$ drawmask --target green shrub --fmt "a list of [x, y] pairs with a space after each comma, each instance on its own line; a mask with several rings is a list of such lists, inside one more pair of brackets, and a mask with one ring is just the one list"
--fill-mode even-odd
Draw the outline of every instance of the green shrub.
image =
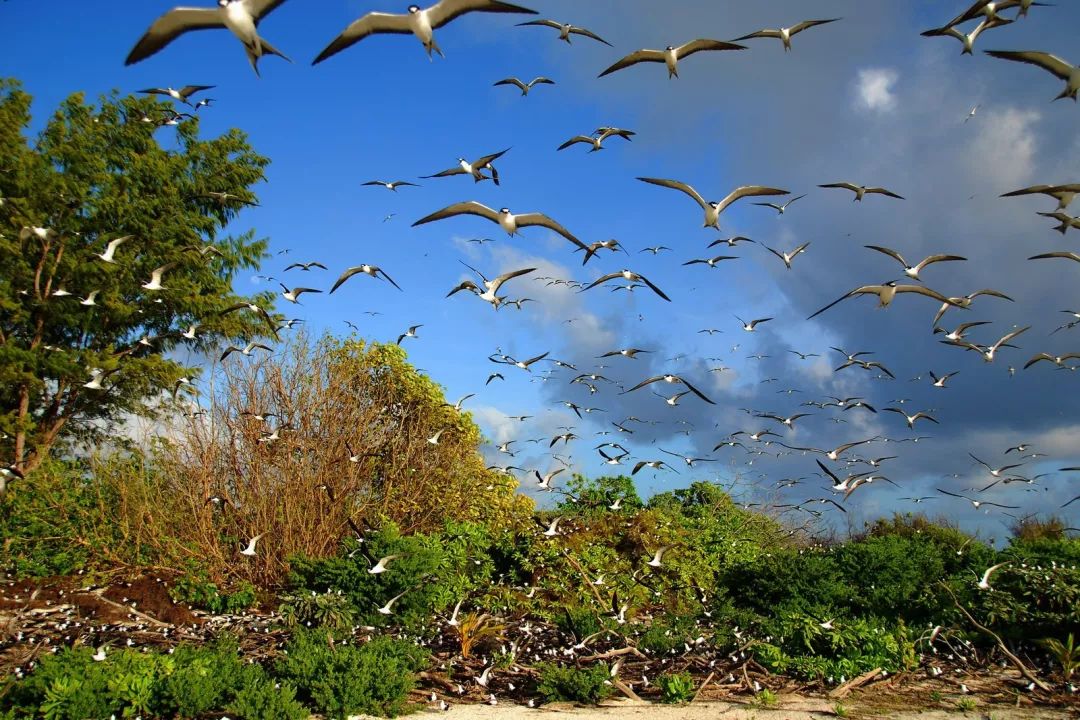
[[694, 682], [692, 676], [687, 672], [671, 673], [657, 677], [656, 683], [661, 692], [660, 700], [664, 703], [671, 704], [677, 704], [686, 703], [692, 700], [695, 694]]
[[274, 683], [259, 666], [248, 666], [248, 671], [235, 697], [226, 708], [226, 712], [240, 720], [307, 720], [311, 713], [296, 700], [296, 689], [288, 683]]
[[338, 634], [350, 631], [356, 620], [356, 609], [340, 591], [328, 591], [324, 593], [313, 592], [283, 596], [279, 611], [284, 622], [291, 630], [299, 627], [314, 628], [323, 628]]
[[[49, 720], [81, 720], [102, 718], [143, 716], [181, 718], [195, 718], [222, 711], [244, 696], [245, 707], [250, 709], [261, 693], [266, 694], [273, 684], [261, 667], [244, 664], [237, 653], [235, 639], [224, 638], [207, 647], [179, 646], [173, 654], [137, 652], [129, 649], [110, 651], [102, 661], [93, 660], [94, 650], [84, 647], [69, 649], [44, 657], [38, 667], [22, 681], [14, 684], [5, 700], [10, 704], [13, 718], [45, 718]], [[285, 720], [307, 716], [305, 710], [294, 703], [292, 715], [278, 714]], [[291, 705], [283, 700], [277, 707], [288, 709]], [[255, 714], [250, 720], [269, 716]]]
[[334, 719], [362, 713], [390, 717], [403, 713], [407, 709], [406, 697], [415, 685], [414, 673], [424, 668], [429, 657], [426, 651], [411, 643], [382, 635], [361, 646], [338, 644], [331, 646], [327, 632], [302, 630], [295, 634], [287, 647], [287, 654], [276, 666], [278, 674], [297, 688], [298, 694], [320, 712]]
[[573, 666], [562, 666], [552, 663], [544, 663], [537, 666], [541, 676], [536, 690], [545, 702], [568, 701], [594, 705], [609, 696], [613, 690], [609, 682], [610, 674], [608, 668], [602, 665], [593, 665], [587, 668], [577, 668]]
[[195, 572], [181, 576], [175, 580], [169, 591], [170, 596], [175, 602], [185, 603], [194, 608], [203, 609], [216, 614], [232, 614], [240, 612], [252, 606], [257, 600], [255, 588], [248, 581], [243, 581], [231, 592], [223, 592], [201, 572]]

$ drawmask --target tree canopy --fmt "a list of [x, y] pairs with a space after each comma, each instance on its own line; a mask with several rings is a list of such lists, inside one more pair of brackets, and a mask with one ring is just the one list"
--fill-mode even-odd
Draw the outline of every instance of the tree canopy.
[[234, 129], [214, 139], [200, 139], [198, 118], [177, 123], [170, 103], [114, 93], [93, 106], [79, 93], [64, 101], [34, 139], [29, 137], [31, 99], [14, 80], [0, 80], [0, 342], [0, 464], [25, 471], [35, 468], [56, 443], [96, 442], [128, 415], [153, 416], [181, 378], [194, 373], [175, 358], [178, 347], [202, 352], [226, 339], [250, 339], [276, 333], [269, 315], [273, 293], [242, 298], [233, 291], [232, 280], [240, 269], [259, 267], [268, 243], [250, 231], [234, 236], [224, 230], [245, 206], [257, 204], [252, 187], [263, 179], [269, 160], [253, 151], [243, 132]]

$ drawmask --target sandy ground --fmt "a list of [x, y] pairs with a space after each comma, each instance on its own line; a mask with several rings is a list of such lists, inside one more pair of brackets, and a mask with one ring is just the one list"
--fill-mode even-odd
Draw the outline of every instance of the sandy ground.
[[[625, 718], [640, 720], [814, 720], [840, 717], [899, 720], [957, 720], [964, 718], [983, 720], [1075, 720], [1080, 717], [1080, 709], [1067, 709], [1016, 707], [997, 705], [980, 707], [967, 713], [958, 709], [894, 710], [874, 710], [863, 702], [853, 701], [838, 708], [836, 702], [782, 695], [775, 707], [764, 708], [744, 703], [702, 702], [681, 706], [670, 706], [624, 700], [607, 701], [598, 708], [586, 708], [565, 704], [554, 704], [535, 709], [513, 704], [485, 705], [454, 705], [442, 715], [455, 718], [475, 718], [479, 720], [537, 720], [560, 717], [578, 720], [621, 720]], [[439, 711], [428, 710], [426, 714], [433, 714]]]

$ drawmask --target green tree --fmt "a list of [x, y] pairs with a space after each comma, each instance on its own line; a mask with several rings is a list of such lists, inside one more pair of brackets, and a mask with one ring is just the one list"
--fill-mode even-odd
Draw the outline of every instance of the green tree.
[[[0, 334], [0, 459], [26, 472], [36, 467], [56, 444], [101, 441], [126, 415], [155, 416], [179, 379], [194, 373], [169, 354], [180, 346], [203, 352], [225, 339], [251, 339], [276, 332], [265, 310], [222, 311], [244, 302], [268, 309], [273, 293], [241, 298], [232, 291], [232, 279], [241, 268], [257, 268], [268, 246], [251, 231], [234, 237], [223, 230], [245, 205], [255, 203], [251, 187], [262, 179], [268, 160], [252, 151], [243, 132], [234, 129], [215, 139], [200, 139], [198, 119], [184, 119], [175, 126], [163, 126], [173, 112], [170, 103], [111, 94], [94, 107], [78, 93], [65, 100], [34, 139], [28, 138], [31, 99], [14, 80], [0, 79]], [[164, 267], [159, 289], [148, 288], [154, 270]], [[109, 242], [127, 236], [107, 262]], [[85, 386], [96, 375], [102, 389]]]

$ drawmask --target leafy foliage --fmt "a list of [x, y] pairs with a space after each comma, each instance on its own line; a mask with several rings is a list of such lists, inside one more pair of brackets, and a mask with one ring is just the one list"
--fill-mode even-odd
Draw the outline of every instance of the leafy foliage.
[[425, 667], [428, 653], [412, 643], [382, 636], [360, 646], [330, 643], [326, 631], [304, 631], [295, 634], [288, 646], [286, 655], [277, 665], [278, 673], [297, 687], [300, 695], [319, 711], [334, 719], [362, 713], [393, 717], [404, 712], [407, 707], [407, 694], [415, 685], [414, 673]]
[[678, 704], [690, 702], [695, 695], [694, 681], [691, 675], [686, 672], [664, 674], [657, 678], [656, 683], [661, 692], [660, 701], [667, 704]]
[[[200, 139], [197, 119], [178, 125], [171, 149], [155, 138], [156, 123], [139, 120], [161, 118], [171, 106], [151, 99], [111, 95], [92, 107], [78, 93], [65, 100], [32, 143], [22, 135], [30, 123], [30, 98], [14, 81], [0, 80], [0, 225], [0, 353], [0, 453], [27, 471], [37, 466], [56, 442], [116, 439], [109, 431], [129, 415], [155, 416], [161, 411], [160, 397], [181, 377], [195, 372], [175, 360], [171, 351], [180, 346], [205, 351], [224, 338], [267, 336], [271, 330], [261, 318], [245, 312], [222, 315], [222, 311], [237, 302], [270, 304], [274, 296], [242, 297], [233, 293], [231, 280], [240, 269], [257, 268], [267, 245], [250, 231], [237, 237], [223, 233], [243, 204], [235, 200], [217, 201], [206, 193], [226, 191], [247, 202], [255, 199], [250, 188], [262, 179], [268, 160], [254, 152], [238, 129], [209, 140]], [[85, 387], [92, 367], [108, 373], [105, 391]], [[111, 240], [127, 236], [110, 263], [98, 258]], [[161, 290], [146, 289], [153, 269], [166, 267]], [[199, 328], [194, 340], [180, 334], [194, 324]], [[94, 292], [94, 305], [82, 304]]]
[[551, 663], [544, 663], [537, 666], [541, 676], [536, 691], [546, 702], [569, 701], [592, 705], [596, 704], [610, 695], [613, 687], [609, 684], [609, 672], [606, 666], [598, 664], [583, 668], [579, 668]]
[[107, 653], [105, 660], [95, 661], [93, 649], [83, 647], [45, 656], [36, 670], [12, 688], [8, 699], [15, 718], [46, 718], [50, 720], [79, 720], [117, 716], [132, 717], [138, 715], [162, 717], [195, 718], [227, 709], [247, 720], [278, 718], [282, 720], [299, 720], [309, 713], [292, 698], [290, 687], [275, 690], [274, 683], [260, 666], [245, 664], [238, 655], [235, 641], [224, 638], [213, 645], [205, 647], [180, 646], [173, 654], [143, 653], [127, 649]]

